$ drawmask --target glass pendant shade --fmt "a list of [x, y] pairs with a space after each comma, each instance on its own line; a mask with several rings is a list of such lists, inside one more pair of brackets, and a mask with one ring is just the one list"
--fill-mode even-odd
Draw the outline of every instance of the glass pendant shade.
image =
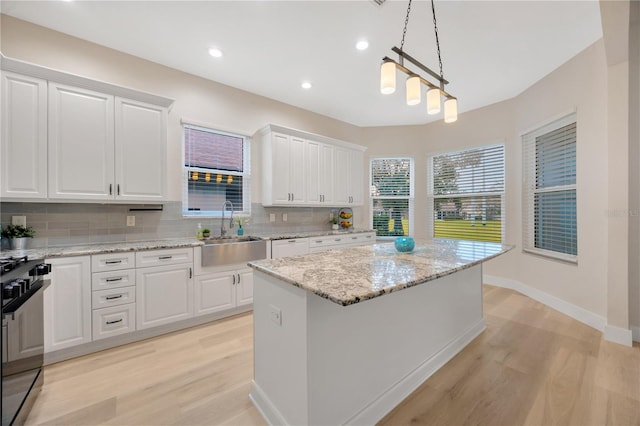
[[382, 94], [391, 94], [395, 92], [396, 88], [396, 72], [395, 63], [390, 61], [384, 61], [381, 66], [381, 81], [380, 90]]
[[427, 91], [426, 94], [427, 112], [429, 115], [438, 114], [441, 110], [441, 93], [439, 89], [435, 88]]
[[414, 75], [407, 78], [406, 83], [406, 97], [407, 105], [418, 105], [421, 101], [420, 76]]
[[458, 117], [457, 104], [457, 98], [450, 98], [444, 101], [444, 119], [445, 123], [452, 123], [456, 121]]

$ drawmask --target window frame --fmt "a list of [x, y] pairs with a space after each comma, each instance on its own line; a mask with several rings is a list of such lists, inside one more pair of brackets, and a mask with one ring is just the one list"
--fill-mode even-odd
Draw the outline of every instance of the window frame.
[[[427, 215], [428, 237], [435, 239], [440, 237], [435, 237], [434, 207], [435, 199], [454, 198], [493, 197], [500, 196], [500, 209], [501, 221], [500, 240], [499, 244], [504, 244], [506, 237], [506, 191], [507, 145], [504, 139], [487, 144], [470, 146], [460, 149], [430, 153], [427, 158]], [[433, 161], [435, 157], [447, 155], [453, 155], [469, 151], [484, 149], [490, 149], [502, 146], [503, 154], [504, 167], [502, 171], [503, 191], [465, 193], [455, 194], [435, 194], [434, 187], [434, 166]], [[461, 239], [459, 241], [467, 241]]]
[[[217, 126], [199, 123], [191, 121], [181, 120], [182, 144], [182, 150], [181, 154], [182, 164], [182, 204], [181, 209], [183, 218], [222, 218], [222, 210], [208, 210], [202, 211], [188, 210], [189, 185], [189, 181], [188, 177], [191, 172], [196, 171], [200, 173], [222, 174], [242, 177], [242, 192], [243, 210], [233, 212], [234, 217], [250, 217], [251, 211], [251, 137], [243, 133], [228, 130], [224, 130]], [[188, 128], [228, 136], [239, 138], [243, 139], [243, 172], [186, 166], [186, 160], [185, 155], [186, 143], [185, 130]], [[224, 213], [228, 218], [228, 210]]]
[[[571, 111], [546, 121], [520, 134], [522, 150], [522, 173], [528, 173], [532, 178], [531, 182], [527, 180], [526, 175], [522, 175], [522, 195], [523, 233], [522, 252], [575, 264], [578, 264], [578, 254], [574, 255], [556, 251], [535, 247], [535, 219], [536, 215], [535, 198], [537, 194], [544, 193], [575, 191], [576, 197], [576, 214], [575, 223], [577, 240], [578, 228], [578, 215], [577, 206], [578, 192], [577, 187], [578, 153], [578, 123], [576, 111]], [[537, 188], [535, 184], [537, 152], [535, 141], [536, 137], [552, 132], [572, 123], [576, 124], [575, 158], [576, 180], [573, 184]], [[525, 158], [530, 149], [532, 153], [530, 161]], [[532, 143], [533, 148], [527, 148], [526, 143]], [[575, 252], [579, 253], [578, 245]], [[529, 184], [534, 187], [529, 189]]]
[[[387, 199], [408, 200], [408, 211], [409, 219], [408, 236], [414, 236], [414, 215], [415, 193], [415, 161], [413, 157], [409, 156], [377, 156], [369, 158], [369, 212], [369, 225], [370, 229], [373, 229], [373, 221], [374, 201], [377, 199]], [[371, 189], [373, 186], [373, 162], [377, 160], [409, 160], [409, 173], [410, 179], [408, 196], [373, 196]], [[377, 239], [390, 240], [397, 238], [397, 236], [377, 236]]]

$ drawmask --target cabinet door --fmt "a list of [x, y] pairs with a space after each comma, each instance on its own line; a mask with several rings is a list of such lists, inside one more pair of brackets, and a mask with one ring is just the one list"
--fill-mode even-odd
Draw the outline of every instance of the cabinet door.
[[291, 192], [289, 188], [290, 171], [289, 167], [290, 161], [290, 152], [289, 148], [290, 142], [290, 137], [285, 135], [274, 133], [272, 136], [272, 204], [287, 204], [291, 202]]
[[332, 145], [322, 144], [321, 146], [319, 186], [322, 197], [322, 204], [331, 206], [335, 204], [334, 195], [334, 186], [335, 162], [334, 153], [335, 149]]
[[113, 97], [101, 93], [50, 83], [49, 84], [49, 198], [72, 199], [109, 200], [114, 198], [114, 122]]
[[202, 315], [229, 309], [234, 307], [236, 302], [236, 295], [234, 283], [235, 271], [227, 271], [216, 273], [195, 277], [195, 315]]
[[364, 156], [362, 152], [353, 149], [350, 154], [350, 176], [349, 180], [351, 185], [350, 188], [350, 204], [355, 205], [362, 205], [364, 196], [363, 195], [365, 190], [364, 183], [363, 168]]
[[116, 199], [154, 202], [163, 200], [165, 196], [166, 178], [166, 109], [148, 104], [120, 98], [115, 98], [115, 151]]
[[41, 199], [47, 197], [47, 81], [6, 72], [2, 72], [2, 87], [1, 122], [2, 130], [0, 155], [1, 159], [0, 196], [5, 197]]
[[351, 181], [350, 183], [351, 175], [351, 163], [350, 150], [342, 147], [335, 147], [335, 160], [334, 164], [335, 166], [334, 193], [334, 197], [336, 205], [341, 205], [343, 206], [349, 204], [351, 195]]
[[189, 318], [193, 316], [193, 289], [192, 268], [191, 264], [183, 264], [143, 268], [137, 269], [136, 274], [136, 327], [140, 330]]
[[44, 312], [45, 352], [49, 352], [70, 347], [91, 341], [91, 289], [90, 256], [80, 256], [82, 257], [57, 258], [46, 260], [53, 267], [50, 275], [51, 283], [44, 291]]
[[320, 189], [322, 170], [321, 166], [322, 144], [317, 142], [308, 140], [306, 144], [306, 178], [306, 195], [307, 203], [318, 205], [322, 204], [321, 189]]
[[239, 306], [245, 305], [253, 303], [253, 272], [251, 268], [248, 268], [237, 271], [236, 294], [236, 305]]
[[309, 254], [309, 242], [307, 238], [297, 238], [299, 239], [282, 240], [272, 241], [272, 259], [300, 255]]
[[289, 186], [291, 194], [291, 204], [306, 204], [306, 187], [305, 154], [305, 147], [306, 141], [303, 139], [295, 137], [291, 137], [290, 142], [290, 162], [289, 166], [290, 170], [289, 181]]

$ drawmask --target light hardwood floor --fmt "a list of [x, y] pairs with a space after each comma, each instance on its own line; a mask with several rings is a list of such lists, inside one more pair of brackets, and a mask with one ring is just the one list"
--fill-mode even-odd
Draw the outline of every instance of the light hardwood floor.
[[[484, 305], [487, 330], [381, 421], [385, 425], [640, 425], [640, 345], [630, 348], [603, 341], [601, 333], [511, 290], [484, 286]], [[52, 365], [45, 368], [45, 386], [28, 419], [28, 424], [89, 425], [264, 425], [263, 420], [248, 399], [252, 374], [252, 315], [245, 314], [217, 322]]]

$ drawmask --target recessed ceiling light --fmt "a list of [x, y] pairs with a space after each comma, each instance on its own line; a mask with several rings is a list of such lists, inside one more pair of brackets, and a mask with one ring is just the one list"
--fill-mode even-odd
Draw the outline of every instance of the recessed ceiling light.
[[303, 83], [302, 81], [301, 87], [304, 89], [310, 89], [312, 86], [313, 85], [309, 82], [308, 81], [304, 81]]
[[369, 44], [367, 40], [361, 40], [356, 43], [356, 49], [361, 50], [366, 50], [369, 46]]
[[208, 52], [212, 57], [219, 58], [223, 56], [223, 55], [222, 51], [216, 48], [212, 47], [213, 48], [209, 48]]

